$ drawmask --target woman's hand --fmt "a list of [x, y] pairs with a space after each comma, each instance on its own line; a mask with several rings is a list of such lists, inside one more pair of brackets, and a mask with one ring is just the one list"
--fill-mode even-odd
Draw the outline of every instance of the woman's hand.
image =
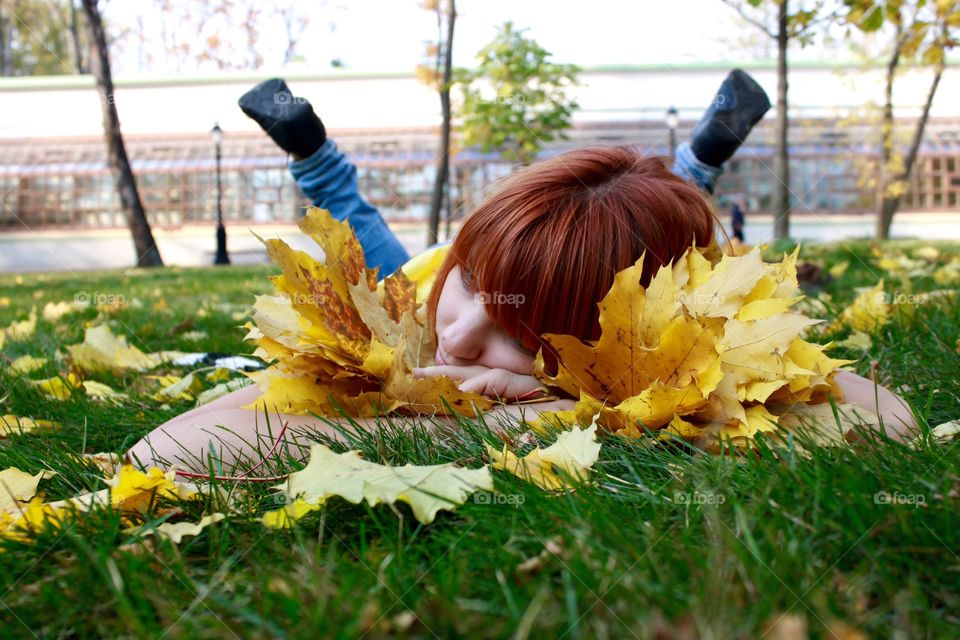
[[510, 401], [519, 400], [521, 396], [543, 387], [543, 383], [532, 376], [518, 373], [504, 369], [486, 367], [479, 365], [463, 366], [442, 365], [412, 369], [415, 377], [432, 377], [444, 375], [461, 382], [459, 389], [465, 392], [475, 392], [496, 399]]

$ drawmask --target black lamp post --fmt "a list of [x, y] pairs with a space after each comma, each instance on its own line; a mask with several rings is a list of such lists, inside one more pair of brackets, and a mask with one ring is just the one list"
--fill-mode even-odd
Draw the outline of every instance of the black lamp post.
[[221, 157], [221, 147], [223, 139], [223, 131], [217, 122], [211, 131], [211, 136], [215, 146], [216, 170], [217, 208], [217, 228], [216, 232], [217, 248], [214, 263], [216, 265], [223, 265], [230, 264], [230, 260], [227, 252], [226, 243], [226, 233], [223, 221], [222, 198]]
[[677, 109], [672, 106], [666, 111], [666, 122], [669, 132], [669, 141], [671, 158], [676, 156], [676, 129], [679, 123], [679, 115]]

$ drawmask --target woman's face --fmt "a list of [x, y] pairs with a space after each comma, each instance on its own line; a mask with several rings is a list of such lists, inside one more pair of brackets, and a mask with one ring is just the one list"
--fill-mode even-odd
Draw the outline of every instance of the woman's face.
[[485, 294], [477, 291], [472, 284], [469, 273], [465, 274], [459, 266], [454, 266], [443, 284], [437, 305], [435, 323], [438, 345], [436, 356], [436, 364], [462, 366], [475, 365], [504, 369], [526, 375], [532, 374], [535, 354], [520, 345], [518, 340], [509, 335], [487, 314], [483, 300]]

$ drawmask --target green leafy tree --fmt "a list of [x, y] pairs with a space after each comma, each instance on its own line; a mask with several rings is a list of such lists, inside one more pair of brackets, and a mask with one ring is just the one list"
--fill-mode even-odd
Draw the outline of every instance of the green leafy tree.
[[[908, 188], [910, 174], [915, 164], [933, 101], [946, 65], [946, 52], [959, 44], [957, 30], [960, 26], [960, 2], [953, 0], [938, 0], [934, 3], [923, 0], [846, 0], [848, 25], [866, 33], [887, 31], [891, 33], [887, 59], [884, 101], [880, 131], [882, 138], [880, 176], [882, 191], [875, 232], [877, 239], [888, 239], [893, 219]], [[894, 126], [893, 90], [897, 73], [906, 62], [930, 67], [933, 72], [925, 102], [905, 153], [896, 144]]]
[[567, 95], [568, 89], [576, 84], [577, 66], [550, 62], [551, 54], [533, 40], [524, 36], [524, 30], [515, 30], [512, 22], [507, 22], [498, 29], [496, 37], [477, 54], [478, 67], [474, 70], [457, 69], [453, 77], [464, 95], [461, 108], [463, 141], [467, 145], [480, 145], [484, 151], [498, 149], [505, 158], [527, 164], [535, 158], [545, 142], [567, 137], [562, 132], [571, 126], [571, 115], [579, 105]]
[[817, 28], [829, 22], [837, 17], [836, 9], [827, 10], [833, 4], [822, 0], [808, 1], [796, 0], [722, 0], [737, 12], [743, 20], [774, 40], [777, 46], [777, 91], [775, 128], [776, 136], [773, 170], [774, 178], [773, 190], [774, 238], [789, 238], [789, 218], [792, 205], [789, 186], [790, 182], [788, 128], [789, 124], [788, 105], [788, 49], [791, 43], [799, 43], [802, 47], [811, 44]]
[[9, 0], [9, 2], [0, 2], [0, 76], [60, 75], [85, 72], [82, 50], [86, 44], [81, 34], [82, 28], [79, 24], [77, 8], [71, 0]]

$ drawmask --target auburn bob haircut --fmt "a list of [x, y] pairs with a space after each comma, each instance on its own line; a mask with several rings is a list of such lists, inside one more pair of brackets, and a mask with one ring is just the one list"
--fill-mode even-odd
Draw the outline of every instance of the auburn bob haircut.
[[634, 264], [645, 251], [646, 256], [641, 284], [646, 286], [656, 270], [678, 258], [690, 245], [705, 246], [714, 244], [715, 216], [712, 206], [696, 187], [667, 170], [664, 157], [642, 157], [633, 147], [615, 146], [573, 150], [539, 162], [508, 177], [464, 222], [456, 235], [427, 301], [429, 323], [434, 329], [438, 299], [448, 274], [455, 265], [471, 274], [476, 291], [515, 295], [487, 295], [486, 312], [510, 335], [532, 352], [544, 347], [548, 370], [555, 369], [548, 346], [538, 339], [544, 333], [572, 334], [583, 340], [599, 339], [598, 303], [609, 290], [617, 272]]

